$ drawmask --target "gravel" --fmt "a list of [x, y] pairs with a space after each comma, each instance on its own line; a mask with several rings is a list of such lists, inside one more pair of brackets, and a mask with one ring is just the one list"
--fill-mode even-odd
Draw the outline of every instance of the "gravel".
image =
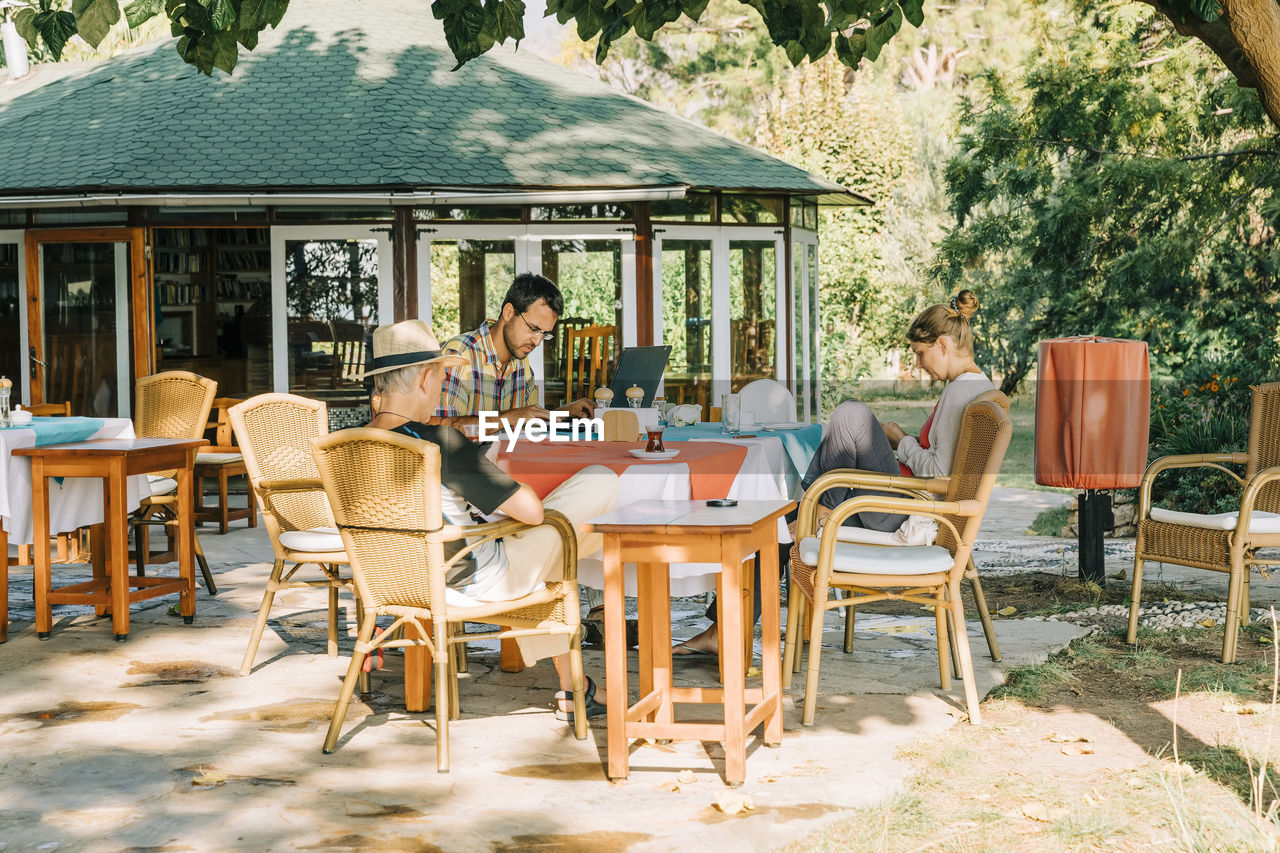
[[[1164, 631], [1199, 627], [1220, 627], [1225, 623], [1226, 605], [1222, 603], [1176, 601], [1172, 602], [1141, 604], [1139, 610], [1139, 625], [1145, 628]], [[1068, 622], [1093, 628], [1092, 634], [1102, 630], [1111, 630], [1128, 626], [1129, 604], [1109, 604], [1041, 617], [1029, 617], [1033, 620], [1056, 622]], [[1266, 608], [1252, 608], [1251, 619], [1267, 625], [1270, 621], [1270, 610]]]

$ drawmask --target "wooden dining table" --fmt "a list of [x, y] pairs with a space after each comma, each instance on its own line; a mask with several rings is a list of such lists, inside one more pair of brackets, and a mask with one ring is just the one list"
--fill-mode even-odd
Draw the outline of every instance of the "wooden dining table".
[[[95, 548], [94, 579], [54, 589], [52, 585], [51, 557], [47, 548], [35, 548], [34, 593], [37, 637], [47, 639], [52, 631], [52, 604], [93, 605], [100, 614], [111, 612], [114, 640], [128, 640], [130, 603], [175, 593], [179, 594], [180, 612], [187, 624], [193, 623], [195, 612], [193, 488], [193, 467], [198, 449], [209, 443], [203, 439], [130, 438], [126, 439], [100, 439], [15, 449], [12, 455], [30, 458], [35, 542], [46, 542], [50, 534], [49, 480], [55, 478], [97, 478], [102, 480], [104, 515], [102, 548]], [[177, 482], [177, 526], [179, 577], [134, 577], [129, 574], [128, 543], [129, 477], [171, 469]]]

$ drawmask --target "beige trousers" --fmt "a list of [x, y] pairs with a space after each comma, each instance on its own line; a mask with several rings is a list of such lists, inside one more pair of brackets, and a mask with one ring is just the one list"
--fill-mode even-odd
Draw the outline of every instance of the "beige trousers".
[[[508, 563], [507, 575], [485, 596], [490, 601], [515, 599], [529, 594], [548, 582], [561, 579], [562, 544], [559, 532], [548, 526], [539, 526], [503, 537]], [[603, 537], [598, 533], [583, 533], [582, 528], [588, 520], [613, 510], [617, 499], [619, 477], [607, 467], [595, 465], [582, 469], [550, 493], [543, 501], [544, 509], [558, 511], [567, 517], [578, 532], [578, 552], [580, 556], [590, 555], [602, 547]], [[562, 635], [516, 638], [525, 662], [528, 666], [540, 659], [566, 653], [569, 649], [569, 637]]]

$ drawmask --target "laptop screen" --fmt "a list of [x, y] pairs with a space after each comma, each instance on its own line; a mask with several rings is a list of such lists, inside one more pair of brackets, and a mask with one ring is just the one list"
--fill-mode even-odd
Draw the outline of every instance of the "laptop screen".
[[668, 345], [658, 346], [630, 347], [623, 349], [610, 387], [613, 392], [613, 406], [619, 408], [628, 406], [625, 391], [632, 386], [638, 386], [644, 390], [645, 394], [641, 407], [647, 408], [652, 406], [659, 385], [663, 377], [672, 347]]

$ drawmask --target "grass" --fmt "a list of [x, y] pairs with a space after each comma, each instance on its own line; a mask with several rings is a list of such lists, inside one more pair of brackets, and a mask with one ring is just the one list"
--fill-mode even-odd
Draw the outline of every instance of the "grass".
[[1055, 507], [1043, 511], [1037, 515], [1030, 528], [1031, 532], [1036, 535], [1057, 537], [1062, 535], [1062, 530], [1068, 524], [1069, 516], [1069, 510], [1065, 507]]
[[[1037, 485], [1034, 480], [1035, 443], [1035, 401], [1033, 395], [1018, 395], [1012, 398], [1010, 416], [1013, 426], [1013, 434], [998, 479], [998, 485], [1006, 487], [1055, 491], [1069, 494], [1070, 490], [1056, 489]], [[932, 410], [937, 398], [935, 394], [926, 399], [914, 400], [898, 398], [868, 400], [868, 405], [881, 421], [893, 421], [898, 423], [909, 433], [917, 433]]]
[[[1280, 797], [1270, 763], [1259, 769], [1272, 744], [1267, 713], [1235, 717], [1235, 734], [1221, 725], [1228, 710], [1215, 696], [1226, 691], [1265, 705], [1272, 697], [1272, 649], [1242, 635], [1241, 662], [1226, 666], [1212, 660], [1222, 641], [1220, 628], [1142, 633], [1137, 647], [1126, 646], [1120, 634], [1099, 634], [1076, 641], [1043, 664], [1010, 669], [1007, 682], [985, 703], [983, 727], [958, 725], [934, 737], [913, 742], [899, 753], [914, 766], [903, 791], [888, 801], [859, 809], [785, 849], [799, 851], [1026, 851], [1280, 851], [1276, 814]], [[1180, 694], [1169, 717], [1177, 672], [1182, 673]], [[1139, 744], [1144, 750], [1116, 750], [1121, 738]], [[1153, 692], [1152, 682], [1171, 682]]]

